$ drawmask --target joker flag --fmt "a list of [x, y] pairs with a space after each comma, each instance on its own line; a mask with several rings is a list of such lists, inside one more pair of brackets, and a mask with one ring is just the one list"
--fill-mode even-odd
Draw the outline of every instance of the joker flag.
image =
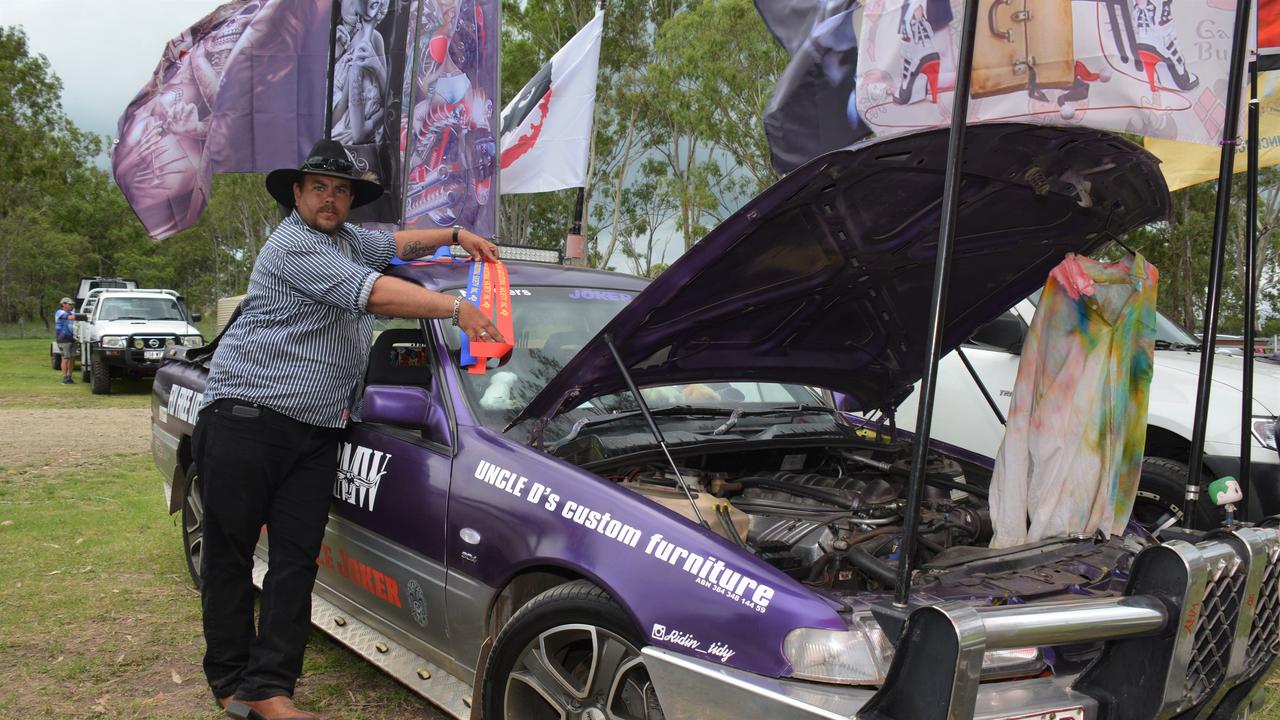
[[581, 186], [585, 183], [593, 114], [603, 17], [602, 11], [598, 13], [539, 71], [502, 112], [501, 145], [501, 192], [506, 193], [534, 193]]
[[[969, 115], [970, 122], [998, 120], [1082, 125], [1148, 136], [1210, 144], [1221, 142], [1235, 0], [979, 0]], [[865, 7], [858, 58], [857, 109], [860, 116], [878, 135], [948, 125], [954, 92], [963, 0], [881, 0]]]
[[118, 138], [112, 152], [113, 177], [150, 235], [161, 240], [193, 225], [206, 206], [213, 172], [259, 172], [297, 164], [322, 132], [330, 0], [243, 0], [222, 5], [168, 43], [150, 81], [128, 106], [118, 124]]

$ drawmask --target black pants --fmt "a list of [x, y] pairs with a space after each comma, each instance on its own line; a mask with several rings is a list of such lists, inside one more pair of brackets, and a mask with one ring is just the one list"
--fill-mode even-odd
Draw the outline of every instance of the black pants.
[[[207, 648], [203, 663], [208, 682], [216, 698], [234, 695], [248, 701], [292, 694], [299, 676], [310, 625], [310, 601], [325, 524], [336, 475], [338, 430], [304, 424], [267, 408], [224, 398], [202, 410], [193, 435], [193, 451], [200, 477], [204, 513], [204, 543], [201, 563], [203, 624]], [[254, 592], [251, 581], [254, 548], [264, 523], [268, 527], [269, 567], [262, 590], [258, 626], [254, 628]]]

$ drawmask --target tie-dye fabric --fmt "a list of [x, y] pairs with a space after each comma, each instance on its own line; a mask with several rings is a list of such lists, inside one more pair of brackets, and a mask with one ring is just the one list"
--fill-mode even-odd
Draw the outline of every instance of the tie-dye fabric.
[[995, 533], [991, 547], [1008, 547], [1049, 537], [1101, 530], [1107, 535], [1121, 532], [1131, 515], [1141, 469], [1153, 358], [1158, 271], [1140, 255], [1110, 264], [1071, 254], [1051, 272], [1023, 347], [1004, 440], [997, 455], [991, 490], [992, 517]]

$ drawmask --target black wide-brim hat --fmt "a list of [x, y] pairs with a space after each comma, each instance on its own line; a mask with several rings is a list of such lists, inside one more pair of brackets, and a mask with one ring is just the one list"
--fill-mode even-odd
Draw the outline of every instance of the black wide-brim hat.
[[360, 207], [376, 200], [383, 194], [383, 187], [378, 183], [357, 175], [354, 161], [346, 149], [337, 141], [322, 139], [315, 144], [307, 158], [299, 169], [287, 168], [277, 169], [268, 174], [265, 182], [268, 192], [282, 205], [292, 209], [295, 205], [293, 186], [306, 174], [322, 175], [350, 180], [352, 184], [352, 208]]

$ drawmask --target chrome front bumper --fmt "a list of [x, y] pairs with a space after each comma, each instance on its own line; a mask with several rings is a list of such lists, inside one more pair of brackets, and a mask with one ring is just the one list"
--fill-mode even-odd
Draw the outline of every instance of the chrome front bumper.
[[[886, 681], [879, 690], [765, 677], [652, 647], [644, 650], [645, 662], [667, 716], [708, 720], [766, 717], [778, 719], [941, 720], [998, 720], [1027, 717], [1051, 717], [1051, 712], [1079, 708], [1075, 716], [1102, 720], [1239, 719], [1262, 693], [1261, 682], [1280, 651], [1280, 533], [1267, 526], [1216, 532], [1195, 544], [1177, 540], [1146, 549], [1135, 559], [1125, 595], [1030, 605], [976, 608], [959, 602], [916, 608], [905, 623]], [[979, 684], [978, 673], [987, 649], [1103, 642], [1098, 659], [1078, 675]]]

